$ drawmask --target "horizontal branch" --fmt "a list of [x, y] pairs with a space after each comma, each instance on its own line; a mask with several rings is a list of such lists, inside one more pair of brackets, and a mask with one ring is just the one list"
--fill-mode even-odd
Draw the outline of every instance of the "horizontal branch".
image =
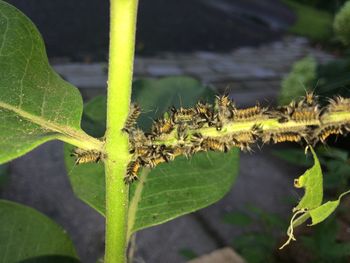
[[233, 147], [238, 147], [242, 150], [247, 151], [251, 150], [251, 146], [259, 141], [263, 143], [299, 142], [314, 145], [319, 141], [324, 142], [331, 134], [346, 134], [350, 129], [350, 99], [339, 97], [332, 99], [328, 105], [322, 108], [317, 101], [317, 97], [308, 92], [300, 101], [293, 101], [288, 105], [271, 109], [261, 107], [257, 105], [253, 107], [242, 109], [236, 108], [233, 102], [226, 96], [217, 97], [215, 105], [205, 104], [198, 102], [194, 108], [174, 108], [163, 118], [155, 121], [150, 132], [146, 134], [142, 131], [136, 128], [136, 119], [140, 109], [134, 105], [131, 110], [125, 131], [129, 133], [130, 149], [132, 160], [129, 164], [125, 181], [129, 183], [138, 178], [137, 173], [141, 167], [154, 168], [157, 164], [174, 160], [176, 156], [183, 155], [187, 156], [203, 151], [217, 151], [226, 152]]

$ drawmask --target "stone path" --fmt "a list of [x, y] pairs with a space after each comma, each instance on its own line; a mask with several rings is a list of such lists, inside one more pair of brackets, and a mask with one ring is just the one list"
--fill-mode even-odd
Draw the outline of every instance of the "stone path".
[[[243, 233], [241, 229], [223, 223], [222, 218], [226, 213], [242, 210], [248, 204], [252, 204], [265, 210], [283, 215], [289, 215], [292, 206], [282, 201], [289, 196], [298, 196], [293, 187], [293, 177], [300, 175], [301, 171], [280, 161], [271, 155], [271, 147], [264, 147], [262, 151], [241, 155], [240, 172], [232, 191], [218, 203], [200, 211], [174, 220], [168, 223], [141, 231], [137, 235], [137, 249], [135, 262], [164, 263], [178, 263], [185, 262], [179, 251], [183, 249], [190, 249], [199, 255], [207, 253], [221, 247], [229, 246], [237, 235]], [[278, 92], [281, 78], [288, 72], [293, 62], [307, 55], [313, 55], [321, 63], [329, 61], [331, 56], [309, 46], [308, 42], [303, 38], [289, 37], [281, 41], [264, 45], [258, 48], [241, 48], [226, 54], [219, 54], [207, 52], [198, 52], [191, 54], [163, 54], [153, 58], [137, 57], [135, 65], [135, 77], [159, 77], [173, 75], [191, 75], [210, 85], [216, 86], [221, 91], [229, 87], [234, 97], [242, 104], [249, 104], [265, 98], [274, 98]], [[61, 142], [50, 142], [11, 163], [11, 181], [5, 190], [1, 193], [1, 197], [21, 202], [34, 207], [48, 215], [61, 224], [71, 235], [83, 262], [92, 263], [103, 254], [103, 246], [104, 225], [103, 218], [90, 208], [74, 197], [64, 170], [62, 147]], [[86, 98], [105, 92], [106, 80], [106, 65], [102, 63], [94, 64], [57, 64], [53, 67], [65, 78], [80, 88]]]
[[[228, 89], [233, 92], [233, 97], [243, 104], [254, 103], [256, 99], [263, 99], [272, 98], [277, 94], [280, 87], [280, 81], [290, 70], [292, 64], [296, 61], [308, 55], [314, 56], [319, 63], [325, 63], [332, 59], [332, 56], [320, 50], [311, 47], [306, 39], [298, 37], [287, 37], [280, 41], [263, 45], [257, 48], [245, 47], [234, 50], [230, 53], [223, 54], [210, 52], [195, 52], [191, 54], [182, 54], [164, 53], [152, 58], [142, 57], [137, 57], [134, 66], [135, 74], [135, 78], [146, 77], [152, 77], [157, 78], [167, 76], [176, 76], [183, 75], [192, 76], [200, 80], [204, 83], [215, 87], [221, 91]], [[55, 69], [69, 81], [81, 89], [85, 97], [104, 92], [107, 80], [106, 63], [82, 64], [77, 63], [59, 64], [54, 63]], [[253, 97], [254, 101], [249, 100]]]

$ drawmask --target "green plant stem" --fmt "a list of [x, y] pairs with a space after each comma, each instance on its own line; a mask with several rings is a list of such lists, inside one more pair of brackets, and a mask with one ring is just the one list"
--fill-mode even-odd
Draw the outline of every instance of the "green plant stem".
[[[196, 129], [188, 129], [187, 132], [188, 136], [185, 140], [190, 143], [191, 141], [192, 134], [196, 133], [200, 133], [204, 136], [221, 138], [220, 137], [224, 136], [238, 134], [242, 132], [250, 131], [254, 125], [259, 125], [262, 132], [261, 137], [265, 134], [270, 132], [281, 131], [299, 131], [306, 128], [308, 126], [320, 127], [321, 125], [324, 127], [333, 125], [346, 124], [350, 124], [350, 112], [344, 111], [342, 112], [336, 112], [324, 114], [321, 121], [317, 119], [304, 122], [298, 122], [290, 120], [289, 122], [280, 123], [277, 118], [268, 118], [264, 117], [258, 118], [253, 121], [243, 121], [245, 122], [232, 121], [225, 124], [225, 125], [220, 132], [214, 127], [207, 127]], [[168, 134], [156, 139], [152, 141], [153, 144], [160, 145], [165, 145], [170, 146], [178, 144], [176, 128], [174, 131]]]
[[105, 162], [106, 180], [106, 228], [105, 263], [121, 263], [126, 261], [127, 236], [126, 238], [127, 224], [128, 200], [128, 189], [123, 180], [126, 171], [126, 167], [130, 157], [128, 151], [128, 137], [121, 131], [127, 118], [130, 103], [132, 79], [135, 39], [136, 24], [138, 0], [110, 0], [110, 39], [109, 62], [109, 68], [107, 100], [107, 115], [106, 148], [107, 157]]

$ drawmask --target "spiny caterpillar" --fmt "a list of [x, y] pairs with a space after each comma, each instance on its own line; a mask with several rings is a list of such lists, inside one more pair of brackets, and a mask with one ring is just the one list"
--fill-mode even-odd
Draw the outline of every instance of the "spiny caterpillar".
[[130, 133], [136, 126], [136, 122], [138, 118], [141, 113], [141, 109], [139, 105], [135, 103], [132, 103], [130, 106], [129, 114], [126, 121], [123, 129], [121, 129], [125, 132]]
[[[136, 121], [141, 112], [140, 106], [131, 104], [130, 112], [123, 131], [128, 133], [129, 139], [129, 152], [132, 156], [127, 168], [127, 173], [125, 177], [125, 183], [131, 183], [137, 179], [137, 174], [142, 167], [153, 168], [161, 163], [173, 161], [177, 156], [183, 155], [188, 158], [198, 152], [212, 151], [227, 152], [235, 146], [244, 151], [251, 151], [253, 145], [260, 142], [264, 144], [269, 143], [294, 142], [313, 145], [320, 141], [324, 143], [330, 135], [347, 134], [350, 130], [350, 100], [339, 96], [330, 100], [328, 106], [321, 108], [318, 103], [317, 98], [313, 93], [306, 93], [306, 96], [297, 101], [293, 101], [287, 105], [272, 109], [262, 107], [258, 104], [249, 108], [238, 109], [227, 95], [217, 96], [213, 105], [207, 103], [199, 102], [192, 107], [186, 108], [181, 107], [177, 109], [173, 107], [160, 118], [154, 121], [149, 134], [136, 127]], [[96, 162], [106, 158], [100, 151], [76, 149], [72, 154], [76, 159], [76, 164]]]
[[75, 148], [71, 154], [71, 156], [75, 157], [75, 164], [78, 165], [86, 163], [90, 163], [92, 162], [97, 163], [101, 160], [104, 159], [104, 155], [99, 151], [95, 150], [84, 150], [79, 148]]
[[[216, 96], [215, 104], [211, 105], [207, 103], [199, 102], [192, 108], [178, 108], [172, 107], [165, 117], [154, 121], [150, 134], [146, 134], [141, 131], [133, 128], [129, 134], [130, 140], [130, 151], [133, 155], [133, 160], [129, 165], [126, 182], [131, 182], [136, 179], [138, 170], [142, 167], [153, 168], [160, 163], [172, 161], [176, 156], [183, 155], [189, 157], [197, 152], [212, 151], [227, 152], [233, 147], [237, 147], [244, 151], [252, 151], [252, 145], [258, 142], [269, 143], [292, 142], [314, 144], [319, 141], [324, 142], [330, 134], [344, 134], [350, 131], [350, 99], [340, 97], [330, 100], [329, 105], [323, 108], [318, 105], [317, 97], [312, 93], [307, 93], [298, 101], [293, 101], [286, 106], [279, 107], [275, 110], [263, 107], [258, 104], [249, 108], [240, 109], [229, 99], [228, 95]], [[337, 121], [329, 119], [329, 115], [338, 112], [348, 112], [349, 116], [345, 124], [343, 120]], [[244, 127], [245, 123], [252, 125], [247, 128], [234, 130], [236, 126]], [[264, 126], [264, 123], [273, 121], [274, 126]], [[205, 132], [211, 129], [210, 136]]]
[[242, 109], [233, 108], [233, 119], [237, 121], [244, 121], [260, 119], [267, 110], [267, 108], [261, 108], [259, 104], [258, 104], [253, 107]]

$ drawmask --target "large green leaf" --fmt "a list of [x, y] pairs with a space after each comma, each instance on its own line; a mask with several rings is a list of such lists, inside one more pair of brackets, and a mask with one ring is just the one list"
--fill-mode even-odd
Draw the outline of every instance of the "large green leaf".
[[80, 122], [82, 110], [82, 99], [77, 89], [65, 81], [53, 71], [48, 62], [42, 37], [33, 23], [17, 9], [7, 3], [0, 0], [0, 164], [20, 156], [46, 141], [58, 138], [78, 138], [87, 136], [80, 129]]
[[37, 211], [31, 208], [12, 202], [4, 200], [0, 200], [0, 259], [0, 263], [37, 262], [43, 263], [60, 262], [66, 262], [75, 263], [79, 262], [73, 245], [70, 239], [64, 230], [50, 219]]
[[[224, 196], [232, 186], [238, 170], [238, 150], [235, 149], [226, 154], [213, 152], [198, 154], [188, 160], [184, 157], [177, 157], [174, 162], [161, 164], [152, 170], [143, 169], [140, 174], [140, 180], [132, 185], [130, 191], [129, 234], [140, 229], [159, 224], [184, 214], [197, 210], [215, 202]], [[214, 98], [214, 93], [194, 79], [185, 77], [174, 77], [157, 80], [150, 79], [135, 81], [133, 92], [133, 99], [139, 103], [143, 111], [139, 124], [145, 130], [149, 129], [153, 118], [160, 116], [173, 105], [188, 107], [200, 100], [208, 101]], [[76, 195], [104, 215], [104, 197], [105, 193], [104, 182], [104, 170], [102, 165], [96, 164], [90, 164], [75, 166], [70, 154], [71, 148], [66, 146], [65, 157], [70, 180]], [[105, 104], [105, 97], [98, 97], [85, 106], [83, 124], [89, 134], [97, 134], [92, 124], [96, 122], [98, 130], [105, 125], [100, 117], [105, 115], [105, 107], [100, 106]]]

